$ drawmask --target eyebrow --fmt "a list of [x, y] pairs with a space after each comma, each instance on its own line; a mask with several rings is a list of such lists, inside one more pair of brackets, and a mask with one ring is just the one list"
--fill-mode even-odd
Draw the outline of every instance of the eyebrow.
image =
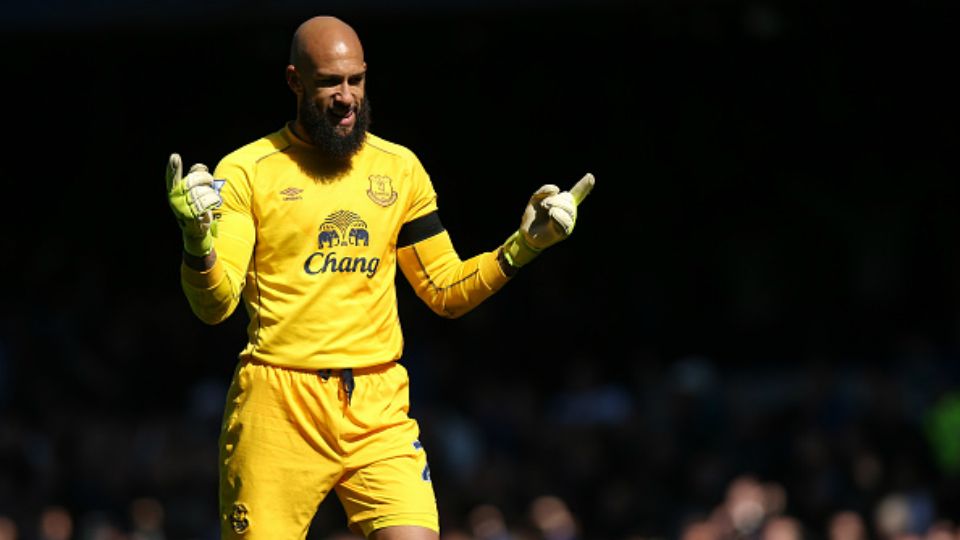
[[351, 78], [359, 76], [364, 76], [368, 70], [364, 69], [365, 70], [344, 75], [345, 74], [330, 72], [325, 72], [319, 71], [315, 72], [314, 77], [319, 79], [322, 78]]

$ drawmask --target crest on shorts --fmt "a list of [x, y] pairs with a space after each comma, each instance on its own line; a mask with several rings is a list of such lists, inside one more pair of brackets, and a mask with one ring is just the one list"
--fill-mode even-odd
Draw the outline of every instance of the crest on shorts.
[[366, 193], [371, 200], [377, 204], [385, 207], [394, 203], [397, 199], [398, 195], [392, 185], [392, 180], [389, 176], [383, 175], [370, 175], [368, 178], [370, 186]]
[[233, 529], [237, 534], [241, 534], [247, 531], [249, 527], [248, 511], [245, 505], [240, 503], [234, 503], [232, 512], [229, 517]]

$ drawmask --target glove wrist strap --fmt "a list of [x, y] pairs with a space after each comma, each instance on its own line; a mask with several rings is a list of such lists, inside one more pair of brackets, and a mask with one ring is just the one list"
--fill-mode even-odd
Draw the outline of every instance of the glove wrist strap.
[[183, 238], [183, 245], [184, 251], [194, 256], [202, 258], [205, 257], [211, 253], [213, 249], [213, 237], [209, 232], [201, 237], [190, 236], [184, 233]]
[[525, 240], [521, 232], [517, 229], [506, 241], [503, 246], [503, 253], [506, 260], [513, 267], [520, 268], [535, 258], [542, 251], [529, 245]]

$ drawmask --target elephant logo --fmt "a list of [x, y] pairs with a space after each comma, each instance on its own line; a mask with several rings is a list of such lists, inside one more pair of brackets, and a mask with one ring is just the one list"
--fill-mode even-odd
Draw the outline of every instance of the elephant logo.
[[398, 195], [392, 185], [392, 180], [389, 176], [383, 175], [370, 175], [368, 178], [370, 186], [366, 193], [371, 200], [377, 204], [386, 207], [394, 203], [397, 199]]
[[358, 228], [350, 229], [348, 236], [348, 241], [349, 245], [354, 245], [359, 246], [362, 240], [364, 246], [369, 246], [369, 233], [366, 228]]
[[328, 249], [340, 246], [369, 246], [370, 237], [368, 228], [366, 223], [358, 214], [344, 210], [340, 210], [329, 215], [320, 226], [317, 241], [319, 249]]
[[330, 248], [340, 245], [340, 235], [335, 229], [321, 229], [318, 236], [318, 244], [321, 248], [325, 247]]

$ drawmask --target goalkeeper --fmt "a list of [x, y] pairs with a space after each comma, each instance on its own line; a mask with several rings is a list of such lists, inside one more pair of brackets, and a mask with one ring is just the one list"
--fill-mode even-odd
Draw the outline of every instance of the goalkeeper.
[[441, 317], [459, 317], [479, 305], [545, 249], [568, 237], [576, 225], [578, 206], [593, 188], [594, 177], [586, 173], [568, 192], [547, 184], [534, 192], [522, 214], [518, 230], [490, 251], [462, 261], [439, 219], [435, 189], [419, 160], [409, 149], [369, 133], [370, 109], [365, 91], [366, 67], [361, 41], [351, 27], [334, 17], [313, 17], [299, 26], [293, 37], [286, 80], [297, 99], [296, 118], [279, 129], [224, 156], [212, 173], [201, 163], [184, 172], [179, 154], [170, 155], [166, 176], [169, 202], [183, 235], [181, 285], [194, 314], [209, 325], [225, 321], [241, 303], [249, 318], [248, 341], [240, 353], [227, 398], [220, 438], [220, 517], [222, 537], [261, 540], [304, 539], [319, 503], [334, 489], [346, 512], [348, 527], [365, 537], [380, 540], [436, 540], [439, 535], [438, 512], [417, 422], [408, 415], [408, 374], [400, 362], [403, 346], [395, 293], [397, 267], [421, 299]]

